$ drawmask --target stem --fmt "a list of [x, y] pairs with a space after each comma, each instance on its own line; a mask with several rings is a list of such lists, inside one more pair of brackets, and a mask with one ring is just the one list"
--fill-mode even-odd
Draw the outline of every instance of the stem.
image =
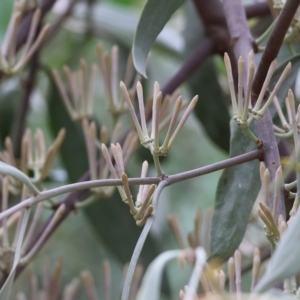
[[206, 59], [208, 57], [214, 53], [216, 48], [216, 40], [212, 38], [205, 38], [201, 43], [194, 53], [192, 53], [177, 72], [167, 83], [162, 90], [163, 97], [168, 94], [171, 94], [185, 81], [197, 70]]
[[258, 38], [255, 41], [255, 42], [258, 46], [260, 44], [269, 36], [273, 29], [275, 25], [276, 21], [277, 20], [274, 20], [264, 33]]
[[[286, 5], [289, 9], [283, 8], [289, 12], [287, 13], [282, 11], [270, 36], [253, 81], [252, 90], [252, 101], [254, 100], [254, 96], [259, 95], [271, 63], [277, 55], [290, 22], [298, 6], [294, 4], [300, 1], [287, 0]], [[252, 48], [252, 38], [247, 25], [245, 15], [243, 12], [243, 8], [240, 0], [224, 0], [224, 11], [228, 21], [228, 26], [232, 37], [238, 37], [233, 49], [237, 60], [241, 54], [244, 58], [245, 64], [247, 64], [247, 56]], [[275, 175], [278, 168], [280, 159], [276, 140], [273, 129], [272, 119], [268, 110], [263, 118], [255, 122], [256, 131], [259, 139], [263, 142], [264, 156], [264, 161], [267, 168], [269, 168], [271, 180], [275, 180]], [[281, 190], [279, 197], [279, 202], [276, 220], [280, 214], [285, 216], [284, 196]], [[291, 14], [291, 4], [294, 10]], [[271, 211], [273, 210], [272, 203], [271, 201]], [[275, 37], [277, 33], [280, 37]], [[285, 21], [289, 18], [289, 22]], [[273, 199], [273, 195], [271, 195], [271, 199]], [[295, 2], [292, 4], [289, 2]]]
[[[94, 180], [75, 183], [44, 191], [36, 196], [31, 197], [8, 209], [0, 214], [0, 221], [4, 218], [12, 214], [21, 209], [29, 207], [50, 198], [66, 193], [99, 187], [108, 186], [120, 186], [124, 184], [121, 179], [106, 179], [102, 180]], [[262, 154], [261, 150], [255, 150], [250, 152], [207, 166], [184, 172], [168, 176], [166, 180], [171, 184], [207, 174], [216, 171], [229, 167], [253, 160], [261, 158]], [[129, 178], [128, 180], [129, 184], [140, 185], [158, 184], [163, 180], [159, 177], [150, 177], [146, 178]], [[62, 201], [58, 206], [66, 202]]]
[[14, 153], [15, 158], [20, 158], [21, 152], [21, 143], [25, 127], [26, 117], [29, 109], [30, 97], [34, 87], [35, 83], [36, 75], [38, 70], [39, 64], [38, 62], [39, 58], [39, 52], [36, 52], [32, 59], [29, 73], [26, 81], [24, 84], [24, 89], [20, 107], [18, 112], [14, 120], [12, 131], [12, 138]]
[[267, 1], [265, 2], [260, 2], [252, 4], [246, 5], [245, 8], [244, 6], [247, 19], [249, 19], [254, 17], [258, 17], [270, 15], [270, 9], [268, 4]]
[[163, 180], [163, 181], [159, 183], [157, 187], [153, 198], [152, 205], [154, 209], [152, 214], [149, 216], [141, 234], [134, 250], [126, 276], [122, 293], [122, 300], [128, 300], [128, 298], [133, 277], [134, 272], [141, 252], [149, 232], [155, 219], [156, 212], [157, 206], [161, 193], [165, 187], [169, 185], [169, 183], [167, 180]]
[[263, 154], [261, 150], [256, 150], [231, 158], [212, 164], [211, 165], [196, 169], [185, 172], [180, 173], [173, 175], [168, 176], [167, 179], [170, 185], [175, 183], [178, 182], [190, 179], [196, 177], [200, 176], [223, 169], [237, 165], [250, 161], [257, 159], [262, 159]]
[[153, 160], [155, 165], [155, 168], [157, 172], [157, 176], [162, 176], [163, 174], [160, 163], [159, 158], [160, 157], [154, 154], [153, 156]]
[[258, 95], [260, 91], [267, 73], [270, 65], [272, 61], [276, 58], [282, 45], [287, 31], [293, 18], [296, 11], [300, 3], [300, 0], [287, 0], [279, 16], [272, 32], [268, 40], [266, 45], [265, 50], [262, 55], [261, 60], [256, 73], [253, 84], [253, 93]]

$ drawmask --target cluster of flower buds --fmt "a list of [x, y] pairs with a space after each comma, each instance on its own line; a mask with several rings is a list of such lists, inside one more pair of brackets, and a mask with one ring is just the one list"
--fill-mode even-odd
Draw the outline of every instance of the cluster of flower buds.
[[[97, 163], [97, 149], [101, 148], [101, 144], [108, 145], [108, 136], [107, 129], [104, 127], [101, 128], [100, 135], [100, 139], [97, 139], [96, 126], [95, 122], [89, 122], [85, 118], [82, 123], [83, 130], [85, 138], [87, 152], [88, 156], [90, 175], [92, 180], [106, 179], [109, 174], [109, 166], [103, 154], [100, 158], [99, 163]], [[124, 153], [119, 144], [116, 144], [118, 139], [120, 138], [121, 128], [122, 127], [121, 123], [117, 123], [114, 128], [110, 141], [112, 145], [113, 145], [111, 149], [114, 153], [118, 153], [121, 151], [122, 164], [123, 162], [122, 168], [124, 169], [123, 165], [126, 165], [135, 148], [137, 144], [137, 138], [136, 133], [132, 131], [128, 133], [124, 142]], [[90, 190], [98, 196], [105, 197], [110, 197], [113, 193], [116, 187], [112, 186], [105, 187], [97, 187]], [[78, 205], [81, 206], [82, 202], [78, 203]], [[114, 148], [117, 147], [117, 150]]]
[[169, 121], [171, 119], [165, 140], [160, 147], [159, 145], [159, 140], [160, 122], [165, 123], [162, 119], [162, 112], [166, 112], [166, 107], [171, 103], [166, 101], [166, 106], [162, 101], [162, 94], [160, 90], [159, 84], [155, 81], [153, 95], [152, 118], [151, 132], [149, 135], [146, 119], [142, 85], [138, 81], [136, 88], [137, 92], [141, 125], [137, 116], [128, 91], [125, 84], [121, 81], [120, 85], [123, 96], [126, 102], [140, 140], [141, 145], [150, 150], [153, 156], [165, 156], [172, 146], [176, 137], [194, 108], [198, 100], [198, 95], [193, 98], [180, 121], [175, 130], [174, 130], [176, 121], [179, 114], [184, 105], [181, 96], [177, 98], [173, 114], [166, 117]]
[[49, 30], [49, 25], [45, 25], [41, 30], [36, 38], [38, 28], [41, 18], [41, 9], [36, 9], [33, 16], [29, 33], [25, 44], [19, 55], [17, 55], [17, 32], [24, 12], [28, 7], [28, 1], [19, 1], [14, 4], [13, 9], [10, 20], [4, 39], [1, 44], [0, 51], [0, 69], [5, 75], [9, 76], [14, 75], [20, 72], [40, 46], [47, 34]]
[[[274, 183], [271, 186], [270, 179], [270, 175], [269, 170], [265, 167], [264, 163], [260, 163], [260, 178], [261, 176], [264, 203], [259, 203], [259, 207], [258, 214], [264, 224], [265, 234], [274, 249], [275, 247], [286, 228], [286, 224], [282, 215], [278, 216], [277, 212], [279, 200], [279, 194], [282, 189], [284, 184], [282, 171], [282, 167], [280, 166], [277, 171], [275, 177]], [[273, 206], [270, 210], [270, 194], [273, 194], [272, 204]], [[272, 193], [270, 192], [272, 188]]]
[[[9, 274], [12, 268], [13, 261], [17, 263], [18, 266], [22, 266], [28, 263], [37, 252], [42, 244], [45, 240], [48, 232], [52, 230], [60, 218], [65, 209], [63, 204], [56, 211], [51, 221], [47, 226], [46, 233], [41, 236], [33, 248], [28, 253], [27, 247], [32, 237], [35, 232], [40, 219], [43, 206], [43, 203], [39, 203], [36, 208], [27, 231], [26, 229], [29, 218], [30, 208], [26, 214], [24, 211], [19, 211], [8, 218], [4, 218], [1, 223], [0, 232], [1, 243], [0, 248], [0, 258], [1, 256], [0, 269], [2, 273]], [[8, 209], [9, 187], [9, 180], [8, 176], [5, 176], [2, 181], [2, 204], [1, 211], [3, 212]], [[25, 200], [28, 196], [29, 192], [27, 187], [23, 184], [22, 190], [21, 201]], [[11, 227], [15, 227], [15, 233], [8, 232]], [[9, 237], [14, 235], [13, 241], [10, 244]], [[17, 250], [19, 257], [17, 261], [16, 260]], [[16, 222], [17, 226], [13, 226]]]
[[294, 137], [295, 150], [298, 151], [299, 146], [298, 135], [300, 124], [300, 104], [298, 107], [297, 112], [296, 114], [296, 109], [295, 104], [294, 95], [291, 89], [289, 89], [288, 94], [288, 95], [285, 100], [287, 115], [287, 119], [285, 116], [283, 112], [279, 102], [277, 98], [275, 96], [274, 103], [275, 107], [281, 123], [281, 127], [274, 125], [274, 131], [276, 136], [282, 138], [287, 138]]
[[64, 73], [67, 80], [68, 89], [66, 89], [60, 76], [57, 70], [53, 70], [52, 73], [66, 108], [70, 116], [73, 121], [81, 121], [85, 118], [91, 118], [93, 114], [93, 105], [94, 101], [96, 84], [97, 74], [97, 67], [94, 63], [91, 68], [91, 74], [89, 79], [88, 76], [88, 69], [87, 64], [85, 60], [81, 59], [80, 62], [80, 67], [78, 71], [72, 72], [70, 71], [69, 67], [65, 66], [63, 68]]
[[[8, 136], [5, 141], [5, 150], [0, 152], [0, 160], [7, 164], [17, 168], [29, 176], [31, 181], [34, 183], [40, 182], [46, 178], [49, 172], [51, 165], [56, 154], [60, 146], [63, 141], [65, 134], [65, 130], [61, 129], [57, 137], [51, 146], [47, 150], [46, 148], [44, 136], [43, 131], [39, 128], [32, 139], [31, 129], [27, 129], [22, 139], [21, 152], [21, 159], [19, 163], [14, 156], [14, 151], [11, 139]], [[11, 176], [9, 178], [9, 189], [11, 193], [15, 194], [19, 194], [22, 189], [22, 184], [18, 180]]]
[[243, 57], [240, 57], [238, 61], [238, 100], [236, 97], [233, 78], [232, 69], [229, 57], [226, 52], [224, 56], [224, 61], [227, 73], [232, 103], [233, 117], [237, 123], [250, 137], [256, 144], [258, 140], [249, 128], [251, 122], [255, 119], [262, 119], [268, 108], [275, 98], [276, 94], [289, 73], [291, 69], [291, 63], [288, 63], [271, 93], [270, 94], [264, 104], [263, 103], [271, 79], [275, 71], [277, 63], [275, 59], [271, 64], [257, 100], [253, 107], [251, 101], [251, 93], [253, 80], [255, 72], [255, 68], [253, 58], [253, 51], [249, 51], [247, 65], [248, 66], [247, 73], [246, 87], [244, 89], [244, 72], [245, 66]]
[[181, 230], [180, 227], [177, 216], [174, 214], [168, 214], [168, 223], [171, 229], [176, 240], [177, 244], [179, 248], [184, 249], [189, 247], [195, 249], [200, 246], [206, 250], [206, 253], [209, 253], [209, 248], [210, 230], [213, 210], [209, 208], [205, 211], [203, 216], [201, 209], [197, 209], [195, 214], [194, 221], [194, 226], [193, 231], [189, 232], [187, 237], [188, 243], [186, 243]]
[[[95, 279], [89, 270], [85, 270], [80, 273], [80, 276], [74, 278], [66, 285], [64, 285], [61, 275], [64, 267], [62, 257], [58, 257], [54, 263], [51, 263], [47, 257], [43, 259], [42, 268], [36, 275], [33, 266], [30, 266], [27, 277], [29, 289], [26, 291], [19, 291], [14, 299], [19, 300], [26, 300], [41, 299], [35, 297], [42, 295], [46, 299], [50, 299], [54, 300], [58, 299], [65, 300], [74, 300], [79, 298], [81, 293], [83, 288], [87, 299], [91, 299], [95, 300], [100, 299], [97, 292], [97, 285], [95, 285]], [[112, 299], [114, 285], [115, 283], [112, 278], [110, 261], [104, 260], [102, 264], [103, 284], [104, 286], [103, 295], [105, 295], [105, 299]], [[131, 290], [131, 294], [135, 300], [137, 294], [140, 281], [142, 277], [143, 269], [142, 265], [137, 265], [133, 279], [134, 284]], [[129, 266], [124, 266], [124, 274], [126, 274], [126, 268]]]
[[[181, 300], [188, 299], [203, 299], [204, 296], [208, 297], [209, 296], [220, 298], [227, 297], [230, 299], [239, 299], [242, 293], [242, 259], [240, 251], [236, 250], [233, 257], [228, 260], [227, 266], [228, 270], [227, 273], [229, 284], [229, 295], [225, 289], [226, 276], [224, 271], [216, 264], [212, 261], [206, 264], [198, 279], [200, 281], [202, 288], [202, 294], [197, 294], [195, 289], [191, 287], [190, 283], [182, 290], [181, 290], [179, 295]], [[258, 248], [255, 248], [253, 254], [253, 264], [252, 271], [251, 292], [256, 285], [258, 281], [260, 268], [261, 264], [260, 252]], [[196, 261], [197, 264], [197, 258]]]
[[[108, 108], [114, 118], [117, 119], [122, 113], [126, 111], [127, 106], [123, 98], [119, 93], [119, 84], [120, 80], [119, 71], [119, 50], [118, 46], [114, 45], [111, 50], [111, 55], [110, 55], [104, 51], [102, 44], [98, 44], [97, 51], [105, 88], [108, 100]], [[136, 75], [134, 79], [135, 72], [133, 64], [132, 53], [128, 57], [124, 78], [124, 83], [128, 86], [133, 85], [129, 90], [129, 94], [133, 97], [135, 90], [135, 86], [140, 76]]]
[[[113, 158], [115, 162], [115, 166], [113, 165], [111, 155], [104, 143], [102, 145], [102, 153], [105, 160], [112, 176], [112, 177], [116, 179], [121, 178], [122, 180], [123, 186], [118, 186], [117, 188], [119, 192], [123, 202], [129, 206], [131, 214], [132, 214], [138, 226], [143, 226], [148, 218], [153, 212], [153, 208], [150, 204], [156, 187], [155, 185], [140, 185], [138, 194], [136, 202], [134, 203], [129, 187], [128, 178], [124, 170], [124, 164], [122, 147], [118, 144], [111, 144], [110, 148]], [[145, 161], [142, 166], [141, 178], [145, 178], [148, 168], [148, 163]]]

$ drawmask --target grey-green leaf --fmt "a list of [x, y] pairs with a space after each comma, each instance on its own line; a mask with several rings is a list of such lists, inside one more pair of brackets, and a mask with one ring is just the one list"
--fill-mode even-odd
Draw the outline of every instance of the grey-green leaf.
[[280, 240], [278, 245], [272, 256], [272, 258], [267, 271], [261, 279], [253, 291], [257, 293], [262, 293], [275, 284], [286, 278], [288, 278], [297, 274], [300, 272], [300, 258], [299, 260], [300, 252], [300, 229], [300, 210], [298, 209], [297, 213], [290, 225]]
[[[210, 258], [218, 258], [225, 261], [232, 256], [242, 240], [245, 232], [252, 208], [258, 193], [260, 187], [259, 166], [259, 161], [252, 161], [226, 169], [221, 176], [218, 185], [216, 194], [215, 209], [212, 220], [210, 248], [211, 253]], [[230, 125], [231, 132], [230, 149], [230, 157], [233, 157], [245, 153], [254, 149], [254, 144], [237, 125], [232, 118]]]
[[141, 286], [140, 290], [137, 297], [138, 300], [149, 299], [150, 294], [152, 300], [156, 300], [160, 299], [160, 288], [162, 280], [163, 272], [165, 265], [171, 260], [177, 257], [184, 252], [182, 250], [169, 250], [159, 255], [149, 266], [144, 276]]
[[39, 191], [31, 181], [29, 177], [25, 174], [16, 168], [5, 163], [1, 162], [0, 163], [0, 174], [7, 175], [9, 175], [17, 179], [27, 186], [32, 193], [36, 195], [40, 193]]
[[18, 265], [21, 255], [22, 245], [30, 213], [31, 209], [30, 207], [29, 209], [25, 209], [25, 212], [24, 212], [22, 221], [19, 234], [17, 240], [14, 259], [12, 268], [8, 277], [7, 278], [0, 291], [0, 299], [3, 300], [9, 300], [15, 275], [16, 269]]
[[151, 47], [156, 39], [158, 35], [176, 10], [183, 4], [185, 0], [148, 0], [144, 8], [139, 21], [135, 35], [133, 45], [133, 59], [136, 70], [146, 78], [146, 63], [147, 57]]

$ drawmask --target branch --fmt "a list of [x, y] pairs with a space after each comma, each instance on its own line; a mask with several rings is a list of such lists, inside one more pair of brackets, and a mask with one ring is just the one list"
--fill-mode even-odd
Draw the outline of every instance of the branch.
[[162, 90], [163, 97], [168, 94], [171, 94], [185, 81], [199, 68], [206, 58], [215, 53], [216, 47], [216, 40], [213, 38], [207, 38], [202, 41], [200, 45], [188, 58], [183, 64], [176, 74], [169, 80]]
[[136, 267], [140, 254], [143, 248], [145, 242], [153, 223], [155, 219], [156, 212], [159, 199], [161, 193], [165, 187], [169, 185], [168, 181], [164, 180], [157, 186], [153, 199], [152, 204], [153, 208], [153, 212], [148, 218], [137, 243], [134, 250], [128, 269], [124, 283], [123, 287], [122, 296], [121, 300], [127, 300], [129, 296], [131, 284]]
[[[99, 187], [110, 186], [122, 186], [123, 184], [121, 179], [103, 179], [97, 180], [83, 181], [66, 185], [41, 192], [37, 195], [29, 198], [10, 208], [0, 214], [0, 220], [11, 215], [19, 210], [30, 207], [38, 203], [57, 196], [67, 193]], [[204, 175], [226, 168], [257, 159], [263, 160], [263, 152], [259, 149], [231, 158], [203, 167], [169, 176], [163, 176], [163, 179], [167, 181], [169, 185], [186, 180]], [[162, 181], [162, 177], [150, 177], [146, 178], [129, 178], [127, 183], [134, 185], [143, 185], [158, 184]], [[68, 201], [64, 200], [55, 207], [57, 208], [62, 204], [69, 204]], [[84, 180], [88, 180], [88, 175], [86, 173]], [[73, 207], [74, 203], [72, 203]]]
[[39, 50], [34, 55], [31, 60], [31, 64], [29, 73], [27, 78], [24, 83], [23, 94], [20, 105], [19, 109], [14, 119], [12, 130], [12, 140], [15, 158], [20, 158], [21, 150], [21, 144], [22, 138], [25, 128], [26, 117], [28, 112], [30, 99], [34, 86], [37, 72], [39, 65]]
[[[122, 185], [122, 180], [120, 179], [99, 180], [89, 181], [89, 171], [80, 180], [80, 182], [56, 188], [42, 192], [38, 195], [25, 200], [11, 208], [1, 213], [0, 214], [0, 220], [14, 213], [19, 210], [33, 205], [52, 197], [66, 193], [71, 192], [67, 197], [56, 206], [57, 209], [61, 204], [65, 204], [65, 210], [62, 216], [49, 233], [47, 237], [45, 238], [43, 246], [48, 239], [55, 230], [68, 216], [71, 212], [75, 210], [75, 204], [85, 197], [86, 197], [89, 192], [88, 188], [111, 185], [112, 186], [118, 186]], [[156, 184], [160, 185], [162, 181], [167, 183], [169, 185], [185, 180], [203, 175], [242, 163], [257, 159], [262, 159], [263, 155], [262, 150], [256, 150], [207, 166], [177, 174], [168, 176], [163, 179], [159, 177], [137, 178], [132, 178], [128, 179], [129, 184], [137, 185], [146, 184]], [[25, 254], [29, 253], [36, 243], [40, 238], [51, 221], [53, 217], [54, 213], [53, 214], [34, 235], [30, 241], [26, 250]], [[26, 266], [25, 265], [17, 269], [16, 276], [20, 274]], [[2, 286], [6, 280], [6, 276], [3, 276], [0, 281], [0, 286]], [[146, 222], [145, 226], [149, 226]]]
[[277, 57], [287, 31], [291, 22], [300, 3], [300, 0], [287, 0], [279, 16], [272, 32], [268, 40], [264, 51], [253, 82], [252, 90], [255, 95], [258, 95], [261, 89], [266, 76], [270, 65], [273, 60]]
[[[235, 41], [233, 48], [237, 61], [240, 55], [244, 56], [245, 68], [246, 73], [247, 67], [247, 56], [250, 50], [252, 50], [252, 38], [247, 23], [245, 14], [240, 0], [224, 0], [223, 4], [226, 17], [228, 21], [228, 25], [231, 36]], [[276, 172], [280, 164], [280, 159], [276, 140], [273, 129], [272, 119], [268, 110], [261, 120], [255, 121], [256, 131], [259, 139], [263, 142], [263, 146], [265, 158], [264, 161], [267, 168], [269, 169], [271, 180], [274, 180]], [[258, 95], [263, 84], [270, 64], [277, 55], [286, 32], [276, 26], [275, 27], [267, 43], [265, 52], [263, 54], [264, 60], [261, 60], [256, 72], [252, 88], [252, 101], [255, 100], [255, 95]], [[286, 216], [283, 191], [281, 191], [279, 195], [278, 207], [276, 215], [277, 220], [279, 215]], [[287, 31], [286, 20], [289, 16], [292, 20], [290, 8], [288, 10], [289, 14], [283, 12], [276, 25], [280, 22]], [[288, 0], [286, 6], [290, 7], [290, 2], [295, 2], [299, 3], [299, 1]], [[273, 209], [273, 204], [270, 200], [270, 208]], [[299, 4], [293, 6], [295, 11]], [[245, 73], [245, 80], [244, 83], [246, 83], [247, 78]], [[266, 53], [270, 53], [268, 57], [266, 57]], [[273, 36], [278, 34], [282, 37]], [[273, 195], [271, 194], [271, 199], [273, 199]]]
[[67, 8], [62, 15], [59, 16], [59, 17], [53, 25], [51, 26], [50, 31], [47, 36], [45, 41], [43, 44], [43, 46], [49, 43], [61, 28], [61, 27], [67, 18], [71, 13], [75, 5], [78, 1], [79, 0], [71, 0], [69, 3]]
[[267, 16], [271, 14], [268, 2], [260, 2], [252, 4], [251, 4], [244, 6], [247, 19], [258, 17]]

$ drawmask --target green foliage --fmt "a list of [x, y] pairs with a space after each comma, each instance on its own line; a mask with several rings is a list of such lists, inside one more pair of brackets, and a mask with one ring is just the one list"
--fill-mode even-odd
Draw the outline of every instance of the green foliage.
[[151, 264], [150, 264], [144, 277], [142, 283], [139, 293], [137, 297], [137, 300], [147, 299], [147, 296], [150, 295], [152, 300], [160, 300], [160, 288], [162, 280], [163, 272], [165, 266], [169, 261], [178, 257], [182, 254], [183, 250], [171, 250], [163, 253], [156, 257]]
[[[228, 260], [234, 253], [243, 239], [253, 205], [258, 193], [260, 187], [259, 166], [258, 161], [252, 161], [240, 165], [228, 168], [224, 171], [219, 180], [218, 186], [216, 194], [215, 208], [212, 221], [211, 233], [210, 258], [218, 258], [224, 261]], [[232, 118], [230, 125], [231, 130], [230, 149], [230, 158], [254, 149], [254, 145], [245, 134], [237, 125]]]
[[15, 279], [16, 269], [20, 260], [22, 252], [22, 245], [29, 217], [31, 210], [31, 208], [29, 208], [24, 211], [19, 233], [17, 240], [15, 251], [14, 259], [12, 267], [10, 273], [7, 278], [0, 291], [0, 299], [3, 300], [10, 300], [11, 298], [11, 293], [14, 280]]
[[158, 35], [162, 30], [165, 25], [173, 14], [184, 2], [184, 0], [148, 0], [144, 8], [142, 13], [137, 27], [133, 44], [133, 59], [136, 70], [146, 78], [146, 63], [149, 51], [154, 42]]
[[298, 209], [297, 214], [290, 219], [289, 226], [277, 245], [272, 257], [271, 261], [266, 273], [264, 275], [260, 280], [254, 291], [257, 293], [261, 293], [266, 291], [275, 284], [285, 279], [295, 275], [299, 273], [300, 269], [300, 259], [299, 261], [300, 245], [299, 241], [300, 239], [300, 213]]

